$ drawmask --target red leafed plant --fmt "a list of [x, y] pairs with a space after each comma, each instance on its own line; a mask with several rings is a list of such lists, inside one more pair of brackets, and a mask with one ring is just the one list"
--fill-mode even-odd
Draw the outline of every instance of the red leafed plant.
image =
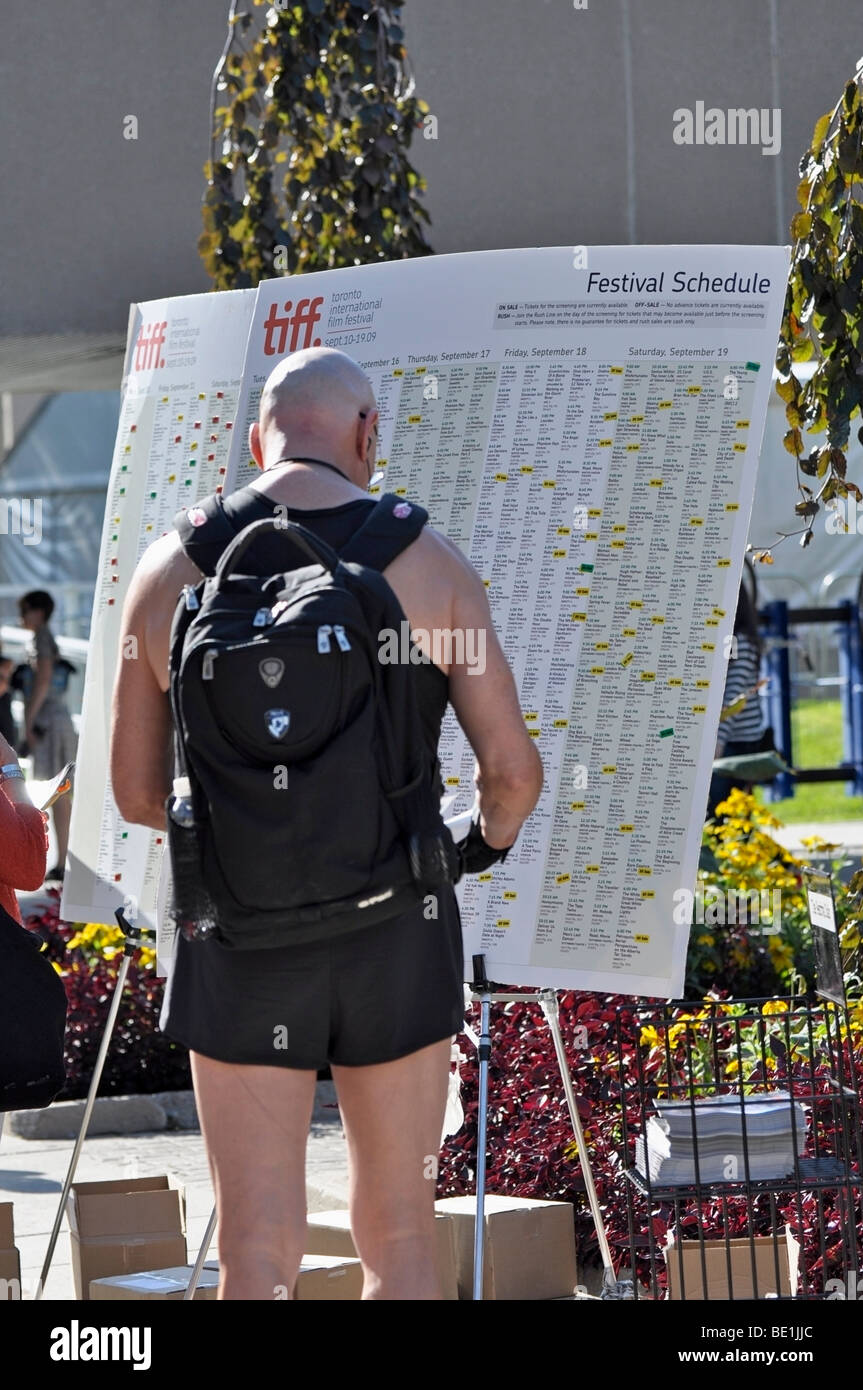
[[[46, 942], [45, 952], [61, 976], [66, 990], [68, 1011], [65, 1044], [66, 1085], [59, 1099], [75, 1099], [87, 1095], [122, 956], [120, 949], [88, 949], [81, 927], [59, 920], [59, 894], [51, 892], [51, 903], [41, 915], [30, 917], [26, 925]], [[157, 1027], [165, 982], [155, 976], [152, 951], [140, 953], [130, 966], [120, 1009], [98, 1090], [101, 1095], [140, 1094], [191, 1088], [188, 1051], [162, 1034]]]
[[[492, 1008], [492, 1058], [490, 1067], [487, 1190], [507, 1195], [539, 1197], [572, 1201], [579, 1212], [580, 1254], [587, 1259], [596, 1248], [596, 1239], [584, 1196], [585, 1187], [574, 1144], [563, 1088], [548, 1028], [538, 1005], [512, 1003]], [[628, 1229], [621, 1168], [620, 1063], [616, 1030], [617, 1006], [622, 1006], [621, 1034], [630, 1033], [623, 1053], [631, 1056], [638, 1040], [633, 1001], [624, 997], [565, 992], [559, 996], [561, 1027], [599, 1199], [604, 1211], [610, 1243], [620, 1248], [628, 1245]], [[465, 1121], [459, 1132], [446, 1141], [441, 1157], [438, 1196], [460, 1195], [474, 1191], [478, 1092], [478, 1071], [469, 1040], [460, 1038], [464, 1059], [460, 1067]]]

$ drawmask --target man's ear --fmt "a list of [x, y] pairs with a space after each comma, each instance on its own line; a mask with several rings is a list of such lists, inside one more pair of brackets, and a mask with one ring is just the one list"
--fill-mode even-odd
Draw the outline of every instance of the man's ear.
[[370, 441], [374, 441], [376, 437], [374, 432], [379, 418], [379, 413], [378, 409], [372, 409], [365, 416], [360, 418], [357, 436], [357, 452], [365, 468], [368, 466], [368, 453]]
[[250, 427], [249, 432], [249, 445], [250, 451], [255, 462], [262, 471], [264, 467], [263, 458], [261, 449], [260, 434], [260, 427], [259, 422], [255, 421]]
[[360, 416], [357, 421], [356, 438], [356, 454], [359, 460], [365, 465], [367, 451], [367, 446], [366, 442], [368, 435], [368, 418], [364, 418]]

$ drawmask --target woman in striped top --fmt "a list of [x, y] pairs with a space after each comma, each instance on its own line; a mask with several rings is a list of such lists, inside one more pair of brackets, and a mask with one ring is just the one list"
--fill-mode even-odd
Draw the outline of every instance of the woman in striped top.
[[[762, 711], [762, 703], [756, 688], [760, 675], [762, 648], [757, 611], [744, 585], [740, 590], [734, 625], [734, 643], [729, 661], [722, 706], [728, 706], [745, 696], [745, 703], [741, 709], [719, 724], [716, 758], [738, 756], [763, 751], [768, 734]], [[714, 774], [711, 782], [707, 813], [709, 819], [714, 816], [716, 805], [727, 797], [734, 787], [748, 788], [749, 784], [741, 779]]]

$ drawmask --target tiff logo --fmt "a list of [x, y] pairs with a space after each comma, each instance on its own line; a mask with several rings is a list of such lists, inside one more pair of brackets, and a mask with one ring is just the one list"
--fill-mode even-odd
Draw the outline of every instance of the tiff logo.
[[138, 371], [156, 368], [163, 368], [166, 364], [161, 352], [166, 340], [167, 321], [141, 326], [135, 346], [135, 357], [133, 370]]
[[[321, 320], [320, 306], [324, 303], [323, 297], [317, 297], [311, 300], [307, 298], [298, 301], [295, 309], [291, 299], [284, 303], [285, 314], [280, 317], [276, 303], [271, 304], [264, 326], [265, 332], [264, 355], [281, 355], [321, 344], [321, 339], [312, 337], [315, 325]], [[302, 343], [300, 341], [300, 332], [305, 329]], [[288, 332], [289, 328], [292, 333], [288, 344]]]
[[151, 1329], [147, 1327], [106, 1327], [80, 1326], [79, 1320], [72, 1320], [69, 1327], [59, 1326], [52, 1329], [51, 1336], [50, 1358], [56, 1361], [132, 1361], [134, 1370], [148, 1370], [151, 1365]]
[[42, 499], [14, 498], [0, 498], [0, 535], [20, 535], [24, 545], [34, 545], [40, 543], [42, 538]]

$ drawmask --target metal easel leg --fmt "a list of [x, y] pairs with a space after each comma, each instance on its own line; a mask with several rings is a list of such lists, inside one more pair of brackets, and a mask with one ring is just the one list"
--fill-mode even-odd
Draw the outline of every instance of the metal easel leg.
[[208, 1252], [212, 1241], [217, 1219], [217, 1211], [214, 1205], [207, 1226], [187, 1288], [184, 1294], [184, 1301], [193, 1300], [197, 1288]]
[[559, 1002], [555, 991], [550, 988], [540, 991], [539, 1000], [552, 1035], [572, 1126], [577, 1145], [579, 1159], [586, 1186], [589, 1204], [597, 1235], [604, 1271], [603, 1299], [629, 1299], [634, 1297], [631, 1281], [616, 1281], [609, 1243], [595, 1186], [587, 1148], [579, 1115], [571, 1075], [560, 1029], [559, 1016]]
[[472, 987], [480, 996], [481, 1014], [480, 1033], [478, 1049], [479, 1073], [478, 1120], [477, 1139], [475, 1229], [474, 1236], [473, 1301], [482, 1301], [483, 1293], [485, 1224], [484, 1219], [486, 1176], [488, 1087], [491, 1044], [490, 1025], [491, 987], [486, 977], [484, 955], [473, 956], [475, 981]]
[[88, 1129], [107, 1053], [115, 1025], [130, 964], [135, 952], [142, 943], [142, 937], [150, 934], [148, 929], [138, 929], [130, 925], [122, 914], [122, 909], [116, 912], [118, 922], [125, 935], [124, 957], [119, 970], [106, 1024], [96, 1061], [80, 1129], [71, 1157], [47, 1251], [40, 1275], [34, 1301], [42, 1300], [45, 1285], [53, 1258], [69, 1192], [74, 1179], [80, 1154]]

